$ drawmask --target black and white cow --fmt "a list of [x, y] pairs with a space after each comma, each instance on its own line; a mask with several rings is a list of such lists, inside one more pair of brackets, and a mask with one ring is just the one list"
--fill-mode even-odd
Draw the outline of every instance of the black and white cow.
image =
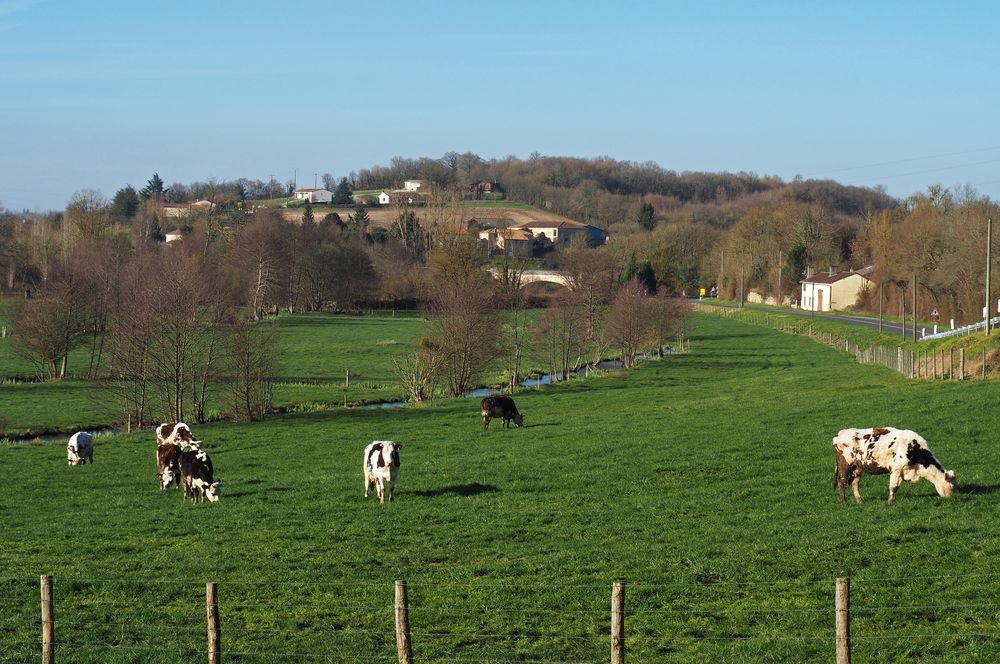
[[163, 423], [156, 428], [157, 446], [167, 443], [179, 445], [184, 449], [199, 449], [200, 441], [195, 440], [192, 432], [188, 425], [182, 422], [176, 422], [174, 423]]
[[511, 397], [502, 395], [484, 397], [481, 402], [481, 413], [484, 430], [488, 428], [491, 418], [501, 418], [503, 428], [509, 428], [510, 421], [513, 420], [518, 427], [523, 426], [523, 416], [519, 413], [515, 404]]
[[199, 501], [206, 498], [211, 502], [215, 502], [219, 500], [221, 489], [221, 481], [213, 478], [214, 471], [212, 463], [207, 453], [200, 449], [190, 449], [180, 453], [178, 461], [184, 497]]
[[67, 448], [68, 465], [72, 466], [77, 465], [83, 465], [89, 460], [93, 465], [93, 438], [91, 433], [87, 432], [77, 432], [70, 437]]
[[394, 499], [394, 489], [398, 477], [400, 465], [400, 451], [401, 445], [392, 441], [374, 441], [365, 448], [363, 459], [363, 472], [365, 487], [364, 498], [368, 497], [369, 489], [375, 485], [380, 504], [384, 504], [386, 496], [386, 485], [388, 485], [388, 498], [390, 502]]
[[896, 491], [903, 481], [916, 482], [923, 477], [933, 484], [940, 497], [950, 497], [956, 486], [954, 471], [944, 469], [930, 450], [925, 439], [913, 431], [884, 427], [879, 428], [843, 429], [832, 439], [836, 460], [834, 487], [838, 490], [840, 502], [845, 502], [845, 488], [849, 483], [857, 503], [863, 502], [858, 487], [861, 476], [867, 474], [890, 474], [888, 503], [894, 502]]
[[172, 485], [176, 486], [180, 484], [181, 476], [179, 465], [179, 459], [182, 452], [180, 445], [168, 442], [157, 446], [157, 473], [160, 485], [162, 490], [168, 489]]

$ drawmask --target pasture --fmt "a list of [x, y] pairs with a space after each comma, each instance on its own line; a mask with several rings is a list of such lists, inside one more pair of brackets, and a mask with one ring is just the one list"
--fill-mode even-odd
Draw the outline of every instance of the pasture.
[[[416, 661], [537, 662], [608, 661], [610, 588], [614, 578], [626, 581], [626, 638], [630, 662], [833, 661], [833, 577], [852, 576], [856, 662], [994, 662], [1000, 657], [998, 528], [992, 520], [1000, 487], [992, 408], [1000, 395], [996, 382], [926, 383], [905, 380], [887, 369], [856, 365], [845, 354], [805, 339], [712, 316], [699, 316], [691, 353], [515, 396], [526, 427], [482, 431], [476, 399], [459, 399], [391, 410], [342, 409], [282, 415], [257, 424], [220, 423], [196, 428], [224, 484], [219, 504], [182, 503], [180, 492], [157, 490], [152, 432], [96, 440], [94, 465], [69, 468], [63, 443], [0, 447], [0, 570], [0, 662], [35, 661], [38, 641], [38, 575], [54, 575], [59, 662], [199, 662], [205, 650], [204, 582], [218, 581], [225, 660], [238, 662], [393, 661], [392, 581], [408, 579]], [[886, 424], [922, 432], [943, 464], [957, 472], [959, 488], [952, 500], [941, 501], [929, 483], [905, 484], [890, 507], [886, 476], [863, 479], [864, 505], [841, 505], [834, 499], [832, 437], [842, 427]], [[403, 443], [397, 502], [384, 506], [362, 498], [361, 452], [373, 438]], [[304, 377], [311, 361], [289, 359]]]

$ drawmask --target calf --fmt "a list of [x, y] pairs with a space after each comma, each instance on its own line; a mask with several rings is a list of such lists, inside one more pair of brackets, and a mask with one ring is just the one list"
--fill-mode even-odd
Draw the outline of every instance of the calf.
[[68, 465], [72, 466], [77, 465], [83, 465], [89, 460], [93, 465], [93, 438], [91, 433], [87, 432], [77, 432], [70, 437], [67, 447]]
[[503, 428], [509, 428], [510, 421], [513, 420], [518, 427], [523, 426], [523, 417], [518, 411], [512, 397], [501, 395], [485, 397], [481, 402], [481, 412], [484, 430], [488, 428], [491, 418], [501, 418]]
[[163, 423], [156, 428], [157, 445], [161, 445], [165, 443], [170, 443], [179, 445], [184, 449], [199, 449], [200, 442], [195, 439], [188, 425], [182, 422], [174, 423]]
[[172, 485], [176, 486], [180, 484], [181, 476], [179, 465], [179, 459], [182, 452], [180, 445], [167, 442], [157, 446], [157, 475], [159, 479], [161, 490], [167, 489]]
[[181, 452], [178, 461], [184, 497], [199, 501], [206, 498], [211, 502], [217, 502], [220, 496], [221, 488], [221, 481], [214, 479], [212, 462], [208, 455], [201, 449], [194, 449]]
[[380, 504], [384, 504], [386, 495], [386, 485], [388, 485], [388, 496], [390, 503], [394, 498], [394, 488], [398, 477], [400, 465], [400, 451], [401, 445], [392, 441], [374, 441], [365, 448], [363, 459], [363, 473], [365, 485], [364, 498], [368, 497], [369, 490], [374, 484]]
[[940, 497], [951, 496], [956, 484], [954, 471], [944, 469], [930, 450], [925, 439], [912, 431], [889, 428], [842, 429], [832, 440], [836, 459], [834, 486], [838, 491], [840, 503], [845, 502], [845, 487], [849, 483], [857, 503], [863, 502], [858, 487], [861, 476], [865, 474], [890, 474], [888, 503], [894, 502], [896, 491], [903, 481], [917, 482], [922, 477], [933, 483]]

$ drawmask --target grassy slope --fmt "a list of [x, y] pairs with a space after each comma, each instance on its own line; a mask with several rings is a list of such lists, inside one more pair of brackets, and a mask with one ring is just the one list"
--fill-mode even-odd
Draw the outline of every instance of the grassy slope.
[[[601, 661], [608, 651], [607, 610], [611, 579], [627, 580], [629, 661], [830, 661], [832, 650], [832, 578], [841, 573], [854, 577], [855, 661], [996, 661], [997, 630], [993, 576], [1000, 551], [994, 512], [998, 453], [985, 414], [998, 397], [997, 384], [925, 384], [905, 381], [887, 370], [856, 366], [840, 353], [803, 339], [708, 316], [700, 318], [693, 351], [625, 374], [580, 381], [517, 397], [528, 426], [522, 429], [481, 431], [475, 400], [455, 400], [391, 411], [342, 410], [278, 418], [254, 425], [222, 424], [198, 429], [225, 484], [220, 504], [184, 505], [178, 493], [155, 489], [152, 440], [149, 434], [98, 441], [95, 466], [68, 469], [61, 444], [0, 449], [0, 483], [17, 489], [0, 494], [0, 565], [11, 578], [0, 591], [11, 607], [0, 621], [0, 638], [36, 642], [38, 573], [55, 574], [59, 616], [91, 625], [71, 633], [62, 654], [77, 662], [176, 662], [193, 660], [204, 641], [203, 581], [219, 580], [226, 649], [250, 654], [237, 661], [280, 662], [288, 652], [368, 657], [392, 655], [391, 580], [409, 578], [415, 648], [418, 658], [451, 657], [480, 660]], [[903, 486], [895, 507], [886, 506], [886, 477], [864, 480], [865, 505], [840, 506], [833, 497], [831, 437], [840, 427], [894, 424], [923, 432], [947, 467], [957, 470], [961, 492], [942, 502], [928, 483]], [[399, 500], [388, 508], [361, 499], [360, 451], [374, 437], [404, 442]], [[0, 661], [23, 661], [35, 650], [10, 648]]]

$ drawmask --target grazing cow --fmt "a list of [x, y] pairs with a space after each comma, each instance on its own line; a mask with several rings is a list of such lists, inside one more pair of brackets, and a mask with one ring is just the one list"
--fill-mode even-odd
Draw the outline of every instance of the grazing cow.
[[182, 422], [175, 423], [163, 423], [156, 428], [157, 446], [167, 443], [180, 445], [184, 449], [199, 449], [200, 441], [196, 441], [188, 425]]
[[518, 427], [523, 426], [523, 416], [519, 413], [513, 400], [508, 396], [499, 395], [485, 397], [481, 402], [481, 412], [484, 430], [488, 428], [491, 418], [501, 418], [502, 422], [502, 427], [509, 428], [510, 421], [513, 420]]
[[380, 504], [384, 504], [386, 495], [386, 484], [388, 484], [388, 498], [390, 502], [394, 499], [394, 490], [400, 468], [400, 451], [401, 445], [392, 441], [374, 441], [365, 448], [363, 459], [363, 471], [365, 486], [364, 498], [368, 497], [369, 490], [374, 484]]
[[832, 440], [836, 458], [834, 486], [838, 491], [840, 502], [845, 502], [845, 487], [849, 483], [857, 503], [863, 502], [858, 487], [861, 476], [867, 474], [890, 474], [888, 503], [894, 502], [896, 491], [903, 481], [917, 482], [921, 477], [931, 481], [940, 497], [949, 497], [957, 486], [954, 471], [944, 469], [930, 450], [925, 439], [912, 431], [889, 428], [842, 429]]
[[157, 446], [157, 473], [160, 484], [162, 490], [168, 489], [172, 485], [176, 486], [180, 484], [181, 476], [179, 465], [179, 458], [182, 452], [180, 445], [168, 442]]
[[221, 489], [221, 481], [214, 479], [212, 462], [208, 455], [201, 449], [192, 449], [181, 452], [178, 459], [182, 485], [185, 498], [191, 498], [196, 501], [206, 498], [211, 502], [215, 502], [219, 500]]
[[77, 465], [83, 465], [89, 460], [93, 465], [93, 438], [91, 433], [87, 432], [77, 432], [70, 437], [67, 447], [68, 465], [72, 466]]

